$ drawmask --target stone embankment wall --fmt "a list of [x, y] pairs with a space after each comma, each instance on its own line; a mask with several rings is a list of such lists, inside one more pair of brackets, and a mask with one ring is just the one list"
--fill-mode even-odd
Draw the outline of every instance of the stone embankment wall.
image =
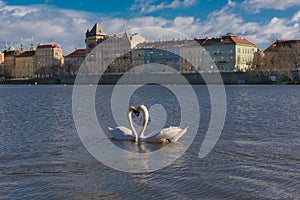
[[[271, 82], [268, 77], [252, 72], [245, 73], [241, 72], [237, 72], [233, 73], [220, 73], [224, 84], [267, 84]], [[158, 79], [162, 84], [182, 84], [182, 82], [172, 74], [135, 74], [137, 75], [131, 74], [133, 75], [126, 75], [124, 84], [144, 84], [145, 82], [149, 83], [153, 82], [156, 83]], [[76, 76], [59, 76], [61, 77], [41, 78], [36, 78], [32, 79], [20, 80], [0, 79], [0, 84], [74, 84]], [[196, 73], [192, 74], [182, 74], [190, 84], [218, 84], [220, 83], [219, 74], [217, 73], [205, 73], [203, 74]], [[77, 77], [79, 83], [83, 84], [87, 84], [96, 83], [108, 85], [113, 85], [117, 84], [120, 79], [123, 75], [119, 74], [110, 75], [106, 74], [101, 76], [100, 81], [98, 76], [83, 76]]]

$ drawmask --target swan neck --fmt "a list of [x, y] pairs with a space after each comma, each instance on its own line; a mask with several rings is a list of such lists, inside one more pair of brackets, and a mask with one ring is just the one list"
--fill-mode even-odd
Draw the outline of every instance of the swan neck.
[[143, 127], [140, 134], [140, 137], [144, 137], [144, 133], [148, 123], [149, 115], [147, 108], [144, 106], [142, 106], [141, 109], [144, 115], [143, 122]]
[[136, 131], [133, 125], [132, 118], [132, 114], [131, 116], [132, 111], [131, 108], [128, 112], [128, 119], [130, 127], [135, 137], [135, 141], [137, 142], [138, 140], [138, 136]]

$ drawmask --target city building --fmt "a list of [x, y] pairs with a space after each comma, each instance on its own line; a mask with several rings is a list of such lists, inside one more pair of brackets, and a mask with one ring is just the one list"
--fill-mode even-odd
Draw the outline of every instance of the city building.
[[33, 50], [29, 51], [26, 51], [16, 56], [15, 57], [15, 67], [14, 67], [12, 72], [12, 76], [16, 78], [33, 78], [35, 75], [35, 51]]
[[299, 70], [300, 66], [300, 40], [277, 40], [272, 44], [265, 50], [260, 58], [259, 67], [257, 68], [261, 71], [262, 71], [268, 75], [270, 75], [276, 71], [276, 75], [283, 76], [281, 75], [288, 76], [289, 80], [293, 80], [297, 71]]
[[180, 45], [185, 41], [177, 40], [167, 41], [159, 40], [161, 41], [154, 42], [144, 43], [137, 45], [135, 49], [132, 53], [132, 62], [134, 66], [137, 66], [142, 64], [146, 64], [153, 63], [160, 64], [160, 68], [156, 68], [158, 67], [152, 69], [148, 67], [146, 67], [140, 72], [145, 73], [166, 73], [170, 72], [170, 71], [168, 67], [170, 67], [178, 71], [180, 70], [180, 60], [179, 49]]
[[[131, 51], [132, 63], [133, 67], [135, 67], [145, 64], [144, 52], [143, 45], [137, 45], [136, 48], [135, 48]], [[140, 73], [142, 73], [141, 71]]]
[[4, 53], [2, 52], [0, 52], [0, 64], [4, 63]]
[[[162, 40], [155, 42], [139, 44], [136, 48], [132, 53], [132, 62], [134, 66], [145, 64], [154, 63], [161, 64], [159, 69], [152, 69], [147, 67], [147, 71], [143, 70], [144, 73], [169, 73], [170, 71], [169, 67], [170, 67], [179, 72], [186, 73], [195, 73], [193, 72], [204, 70], [204, 65], [202, 57], [203, 48], [199, 44], [196, 40], [188, 40], [175, 39], [167, 41]], [[211, 65], [209, 64], [209, 70]]]
[[12, 45], [8, 46], [7, 41], [4, 51], [0, 53], [0, 77], [15, 78], [47, 77], [56, 76], [64, 74], [69, 75], [76, 75], [80, 67], [82, 73], [88, 74], [111, 73], [125, 73], [137, 66], [155, 63], [156, 65], [135, 71], [135, 73], [170, 73], [168, 66], [181, 73], [212, 72], [216, 71], [225, 72], [247, 71], [255, 69], [270, 75], [274, 72], [285, 74], [291, 78], [294, 76], [294, 72], [300, 70], [300, 40], [277, 40], [264, 51], [260, 50], [255, 44], [243, 38], [238, 37], [232, 33], [228, 33], [220, 37], [189, 40], [175, 39], [167, 41], [161, 40], [154, 42], [146, 42], [145, 38], [137, 33], [130, 34], [126, 31], [122, 34], [107, 35], [97, 22], [91, 30], [87, 29], [85, 40], [86, 45], [85, 49], [78, 49], [64, 57], [61, 47], [55, 44], [38, 45], [35, 50], [32, 43], [30, 51], [24, 51], [22, 43], [19, 50], [14, 49]]
[[46, 77], [57, 76], [61, 74], [63, 74], [64, 69], [63, 68], [64, 60], [63, 56], [63, 52], [60, 46], [56, 44], [49, 44], [45, 45], [38, 45], [36, 49], [35, 58], [36, 72], [35, 72], [38, 77]]
[[106, 39], [101, 41], [96, 48], [88, 54], [81, 69], [81, 73], [92, 74], [97, 74], [106, 72], [109, 73], [122, 73], [126, 72], [132, 68], [132, 58], [131, 51], [134, 47], [140, 43], [147, 42], [144, 38], [137, 33], [133, 34], [129, 34], [126, 30], [123, 34], [116, 34], [112, 36], [108, 36]]
[[67, 75], [76, 75], [78, 71], [86, 56], [86, 49], [76, 49], [75, 51], [71, 53], [64, 57], [64, 74]]
[[104, 40], [108, 38], [109, 36], [106, 34], [98, 23], [97, 22], [91, 30], [88, 29], [86, 33], [86, 37], [85, 41], [86, 45], [86, 52], [87, 54], [91, 52], [91, 50], [97, 46], [100, 43]]
[[180, 72], [183, 73], [193, 73], [197, 71], [199, 72], [204, 71], [209, 71], [206, 69], [211, 69], [212, 64], [207, 62], [206, 63], [204, 58], [203, 60], [203, 49], [196, 40], [183, 40], [183, 42], [179, 47], [179, 54], [181, 58], [180, 61]]
[[15, 49], [12, 45], [9, 47], [6, 45], [5, 49], [3, 53], [4, 53], [4, 63], [2, 73], [3, 71], [3, 76], [7, 78], [16, 78], [14, 77], [15, 65], [15, 57], [21, 54], [22, 53], [26, 51], [22, 50], [15, 50]]
[[243, 38], [238, 38], [235, 34], [229, 33], [221, 37], [216, 38], [212, 38], [196, 39], [197, 42], [202, 46], [204, 50], [203, 52], [203, 56], [206, 57], [210, 56], [213, 61], [214, 61], [216, 66], [220, 72], [246, 71], [252, 67], [253, 61], [255, 55], [258, 50], [257, 46], [251, 42]]
[[109, 40], [103, 42], [101, 45], [103, 49], [107, 49], [113, 53], [115, 59], [112, 61], [107, 70], [107, 72], [112, 73], [123, 73], [129, 71], [132, 67], [133, 69], [132, 62], [132, 49], [134, 49], [138, 44], [146, 42], [145, 38], [144, 38], [137, 33], [131, 35], [127, 33], [127, 31], [123, 34], [110, 36]]
[[272, 65], [268, 67], [274, 66], [273, 67], [278, 70], [283, 69], [295, 70], [295, 69], [300, 67], [300, 40], [277, 40], [267, 48], [264, 52], [265, 64], [268, 65]]

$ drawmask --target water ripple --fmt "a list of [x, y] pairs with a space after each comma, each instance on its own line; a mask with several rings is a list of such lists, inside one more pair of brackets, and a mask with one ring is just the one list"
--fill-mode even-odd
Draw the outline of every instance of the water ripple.
[[[215, 148], [203, 159], [198, 159], [198, 153], [209, 124], [210, 116], [210, 100], [206, 86], [195, 86], [194, 88], [199, 99], [201, 115], [199, 130], [194, 142], [186, 152], [170, 166], [151, 173], [137, 174], [130, 174], [114, 170], [100, 163], [89, 154], [80, 141], [75, 128], [72, 116], [72, 86], [0, 86], [0, 123], [1, 127], [0, 136], [0, 199], [140, 199], [144, 198], [159, 199], [300, 199], [300, 157], [299, 112], [300, 86], [226, 86], [228, 109], [225, 126], [221, 136]], [[142, 100], [146, 101], [149, 105], [157, 103], [157, 99], [166, 99], [167, 117], [167, 124], [178, 122], [177, 102], [172, 96], [161, 92], [154, 86], [147, 86], [145, 90], [139, 90], [132, 99], [134, 105]], [[109, 97], [97, 93], [96, 104], [98, 118], [104, 119], [100, 125], [112, 126], [114, 122], [102, 103], [111, 101]], [[138, 145], [128, 142], [113, 141], [115, 145], [128, 151], [143, 152], [154, 151], [162, 147], [161, 145], [145, 144]], [[112, 92], [112, 86], [104, 86], [100, 89], [106, 93]], [[180, 150], [180, 145], [173, 150]], [[186, 145], [184, 140], [181, 145]]]

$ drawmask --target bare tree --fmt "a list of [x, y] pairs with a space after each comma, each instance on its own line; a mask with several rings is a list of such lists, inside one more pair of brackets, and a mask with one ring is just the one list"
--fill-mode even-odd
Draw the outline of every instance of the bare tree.
[[258, 70], [265, 75], [269, 77], [273, 74], [282, 80], [286, 80], [293, 81], [298, 67], [300, 63], [300, 40], [289, 40], [287, 41], [277, 41], [270, 46], [262, 55], [258, 60], [259, 65]]

